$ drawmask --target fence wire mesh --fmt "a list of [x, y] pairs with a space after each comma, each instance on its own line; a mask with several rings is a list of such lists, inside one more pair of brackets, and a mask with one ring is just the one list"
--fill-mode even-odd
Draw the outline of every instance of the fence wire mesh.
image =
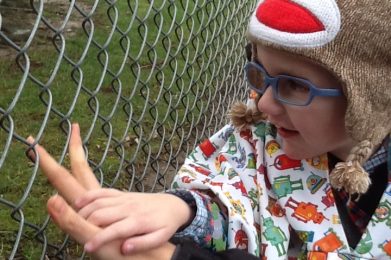
[[245, 93], [242, 70], [245, 59], [244, 47], [246, 42], [244, 37], [247, 21], [256, 1], [240, 0], [100, 0], [1, 0], [0, 5], [0, 76], [0, 259], [35, 259], [84, 257], [83, 250], [52, 224], [45, 210], [45, 202], [55, 192], [39, 171], [38, 165], [28, 161], [24, 153], [29, 147], [25, 138], [30, 134], [50, 151], [61, 164], [69, 166], [67, 149], [72, 122], [79, 122], [88, 162], [103, 186], [142, 192], [156, 192], [168, 188], [173, 176], [185, 157], [199, 141], [212, 133], [227, 122], [226, 115], [227, 109], [234, 100], [244, 99]]

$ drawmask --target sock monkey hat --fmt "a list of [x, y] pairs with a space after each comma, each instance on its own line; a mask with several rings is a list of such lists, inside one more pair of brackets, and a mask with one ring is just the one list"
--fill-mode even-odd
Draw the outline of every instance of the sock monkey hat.
[[331, 184], [336, 188], [343, 188], [350, 194], [361, 194], [366, 192], [370, 183], [369, 177], [361, 165], [370, 157], [376, 147], [390, 134], [391, 124], [391, 19], [391, 0], [262, 0], [257, 3], [256, 9], [250, 19], [247, 34], [249, 40], [254, 44], [260, 44], [269, 46], [309, 58], [326, 68], [339, 78], [348, 103], [345, 119], [345, 125], [349, 136], [358, 143], [351, 151], [346, 161], [338, 164], [330, 175]]

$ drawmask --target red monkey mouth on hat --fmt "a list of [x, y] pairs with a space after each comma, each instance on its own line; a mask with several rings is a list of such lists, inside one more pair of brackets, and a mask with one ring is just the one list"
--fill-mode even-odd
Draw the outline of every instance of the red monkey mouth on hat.
[[257, 19], [262, 23], [269, 27], [280, 31], [294, 33], [311, 33], [315, 32], [324, 31], [325, 27], [319, 19], [306, 8], [292, 1], [286, 0], [265, 0], [258, 8], [256, 14]]

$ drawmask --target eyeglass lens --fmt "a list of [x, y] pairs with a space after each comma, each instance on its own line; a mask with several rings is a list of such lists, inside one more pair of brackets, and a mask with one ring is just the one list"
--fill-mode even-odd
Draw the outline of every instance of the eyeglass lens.
[[[279, 76], [278, 81], [277, 88], [272, 90], [277, 92], [274, 94], [281, 100], [292, 104], [303, 105], [307, 103], [311, 95], [309, 86], [299, 80], [294, 79], [289, 77]], [[249, 66], [247, 70], [247, 78], [249, 82], [252, 87], [257, 89], [260, 93], [264, 92], [266, 88], [265, 83], [265, 73], [258, 68], [254, 66]]]
[[277, 91], [277, 96], [281, 99], [290, 103], [301, 105], [307, 103], [307, 102], [310, 97], [310, 89], [307, 85], [300, 81], [288, 78], [280, 78], [278, 82]]

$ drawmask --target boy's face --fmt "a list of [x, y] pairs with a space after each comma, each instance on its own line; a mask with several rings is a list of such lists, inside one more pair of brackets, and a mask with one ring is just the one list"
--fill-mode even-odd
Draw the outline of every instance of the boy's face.
[[[258, 109], [266, 114], [268, 119], [277, 127], [278, 134], [282, 137], [283, 142], [282, 144], [284, 152], [292, 159], [302, 159], [311, 158], [329, 152], [341, 159], [345, 160], [354, 144], [347, 134], [345, 128], [345, 122], [344, 118], [347, 104], [346, 100], [344, 96], [334, 97], [322, 97], [316, 96], [308, 106], [295, 106], [284, 104], [273, 98], [272, 89], [269, 87], [259, 100], [258, 105]], [[337, 78], [333, 76], [330, 72], [306, 58], [297, 56], [292, 54], [261, 45], [257, 45], [257, 50], [256, 61], [263, 65], [269, 75], [274, 76], [283, 74], [303, 78], [310, 81], [319, 88], [341, 88]]]

